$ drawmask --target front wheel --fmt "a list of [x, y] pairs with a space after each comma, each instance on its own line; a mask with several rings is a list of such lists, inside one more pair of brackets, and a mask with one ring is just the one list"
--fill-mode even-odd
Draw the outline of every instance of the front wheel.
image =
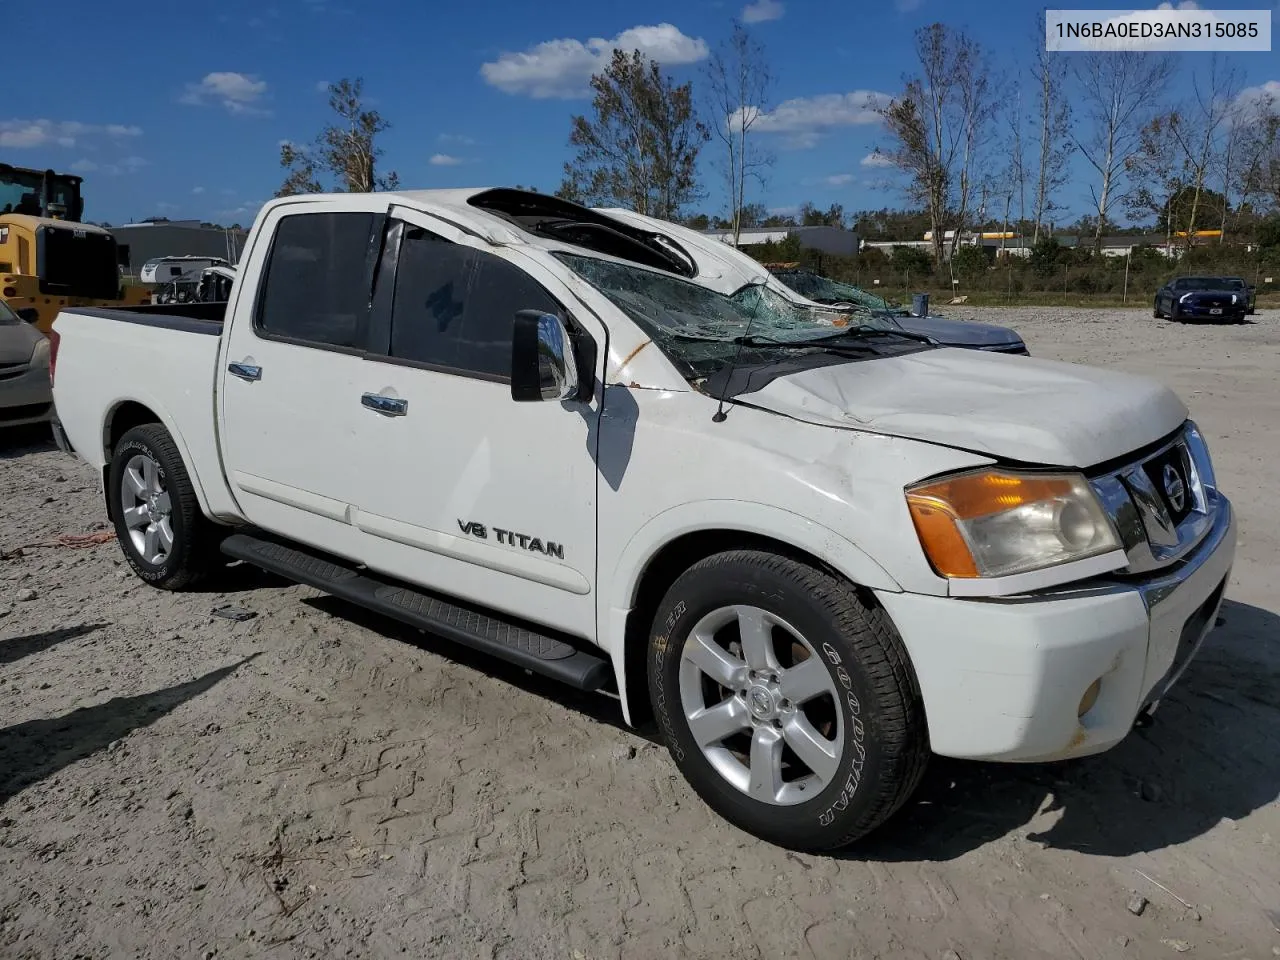
[[862, 598], [854, 586], [803, 563], [761, 551], [735, 551], [714, 555], [688, 569], [669, 590], [655, 618], [648, 659], [649, 686], [655, 714], [675, 763], [701, 798], [728, 821], [767, 841], [796, 850], [819, 851], [842, 847], [871, 832], [899, 808], [919, 783], [930, 752], [919, 688], [896, 630], [880, 608]]
[[168, 431], [162, 425], [153, 423], [132, 428], [121, 437], [113, 452], [108, 478], [109, 506], [117, 537], [128, 562], [139, 577], [155, 587], [178, 591], [199, 581], [213, 566], [216, 553], [216, 528], [204, 517], [182, 458]]

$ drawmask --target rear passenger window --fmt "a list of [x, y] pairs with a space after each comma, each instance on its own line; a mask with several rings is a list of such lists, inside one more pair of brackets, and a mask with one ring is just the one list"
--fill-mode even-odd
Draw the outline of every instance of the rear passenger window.
[[298, 213], [279, 220], [266, 270], [258, 315], [258, 326], [269, 334], [330, 346], [363, 349], [370, 308], [373, 257], [384, 217], [373, 213]]
[[510, 376], [512, 326], [515, 312], [528, 308], [559, 314], [562, 310], [555, 300], [522, 270], [491, 254], [449, 242], [417, 227], [407, 227], [401, 248], [392, 313], [391, 356], [463, 374], [505, 380]]

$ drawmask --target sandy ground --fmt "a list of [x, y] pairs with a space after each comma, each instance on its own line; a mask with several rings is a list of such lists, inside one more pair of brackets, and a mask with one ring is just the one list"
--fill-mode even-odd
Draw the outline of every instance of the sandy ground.
[[[1222, 486], [1236, 501], [1241, 521], [1239, 557], [1220, 628], [1151, 726], [1105, 756], [1064, 765], [1015, 767], [935, 761], [917, 798], [872, 841], [842, 857], [800, 856], [769, 847], [713, 818], [645, 733], [624, 730], [610, 699], [579, 696], [297, 587], [240, 571], [212, 592], [168, 596], [127, 575], [117, 545], [28, 547], [0, 564], [0, 957], [442, 957], [455, 958], [838, 957], [975, 958], [1268, 957], [1280, 954], [1280, 654], [1280, 599], [1274, 580], [1280, 553], [1280, 320], [1274, 312], [1242, 327], [1181, 327], [1153, 321], [1145, 310], [968, 310], [971, 316], [1017, 326], [1035, 354], [1150, 373], [1179, 390], [1210, 437]], [[0, 439], [0, 550], [102, 528], [104, 514], [91, 473], [29, 432]], [[256, 613], [247, 623], [211, 617], [212, 609], [228, 602]]]

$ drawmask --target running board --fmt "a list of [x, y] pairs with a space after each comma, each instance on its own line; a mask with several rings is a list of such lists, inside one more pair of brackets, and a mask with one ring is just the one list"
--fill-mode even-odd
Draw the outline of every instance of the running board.
[[303, 548], [245, 534], [233, 534], [224, 540], [220, 549], [226, 555], [397, 620], [499, 658], [523, 668], [563, 682], [580, 690], [593, 691], [605, 686], [613, 672], [605, 657], [581, 650], [562, 640], [545, 634], [532, 627], [505, 620], [477, 608], [411, 587], [393, 583]]

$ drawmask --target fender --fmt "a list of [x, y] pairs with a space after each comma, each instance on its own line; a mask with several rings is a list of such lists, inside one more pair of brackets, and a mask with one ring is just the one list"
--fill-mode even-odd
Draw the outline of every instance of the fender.
[[678, 504], [651, 518], [636, 531], [616, 559], [608, 596], [597, 613], [600, 644], [611, 655], [625, 723], [632, 724], [631, 702], [629, 697], [626, 637], [628, 617], [634, 605], [641, 578], [650, 563], [666, 545], [686, 534], [708, 531], [733, 531], [767, 537], [790, 545], [819, 558], [854, 583], [883, 592], [902, 592], [902, 588], [881, 566], [849, 539], [807, 518], [773, 505], [741, 500], [712, 500]]
[[188, 444], [174, 418], [156, 398], [143, 389], [133, 387], [128, 395], [120, 395], [113, 397], [106, 407], [106, 413], [102, 421], [96, 450], [100, 455], [102, 462], [93, 464], [101, 471], [109, 461], [107, 446], [110, 424], [119, 408], [126, 403], [137, 403], [149, 409], [170, 434], [187, 470], [202, 513], [209, 518], [215, 517], [201, 474], [194, 461]]
[[796, 513], [769, 504], [740, 500], [704, 500], [676, 505], [654, 516], [636, 531], [621, 552], [614, 567], [608, 605], [618, 609], [631, 609], [641, 577], [650, 560], [668, 543], [682, 535], [703, 531], [724, 530], [764, 536], [784, 542], [818, 557], [853, 582], [871, 589], [900, 593], [902, 588], [875, 560], [844, 536]]

